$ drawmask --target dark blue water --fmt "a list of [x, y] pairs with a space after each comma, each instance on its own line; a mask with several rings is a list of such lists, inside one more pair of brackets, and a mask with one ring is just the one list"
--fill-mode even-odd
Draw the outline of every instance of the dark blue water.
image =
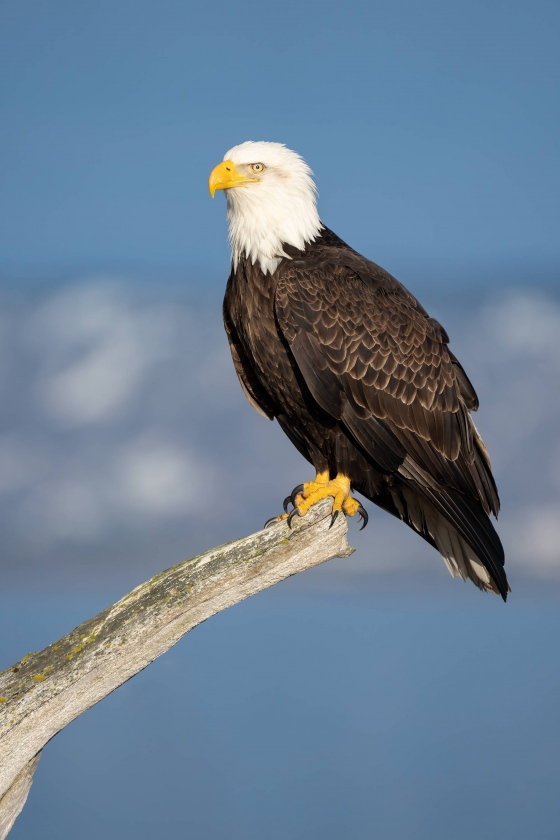
[[[560, 678], [557, 649], [560, 627], [559, 600], [552, 594], [516, 594], [507, 605], [457, 584], [457, 596], [385, 593], [301, 593], [291, 580], [206, 622], [159, 660], [57, 736], [44, 751], [27, 804], [10, 837], [14, 840], [89, 840], [95, 838], [287, 838], [382, 838], [386, 840], [471, 840], [475, 838], [557, 838], [560, 834], [560, 803], [558, 797]], [[30, 649], [38, 649], [105, 605], [103, 599], [11, 599], [2, 604], [1, 626], [4, 667]]]

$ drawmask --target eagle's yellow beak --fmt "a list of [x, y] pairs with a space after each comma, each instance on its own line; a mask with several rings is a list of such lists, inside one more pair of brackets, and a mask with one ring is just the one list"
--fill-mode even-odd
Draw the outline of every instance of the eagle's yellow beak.
[[227, 189], [239, 186], [249, 182], [256, 182], [260, 179], [247, 177], [239, 173], [232, 161], [228, 160], [217, 165], [210, 174], [209, 181], [209, 189], [211, 197], [213, 198], [216, 190]]

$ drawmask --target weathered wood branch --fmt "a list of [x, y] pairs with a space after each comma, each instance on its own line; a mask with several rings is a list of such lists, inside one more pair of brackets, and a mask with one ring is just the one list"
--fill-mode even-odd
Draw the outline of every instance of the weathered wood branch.
[[25, 802], [41, 749], [61, 729], [164, 653], [192, 628], [218, 612], [294, 574], [336, 557], [346, 557], [354, 551], [346, 541], [347, 525], [345, 516], [339, 516], [331, 529], [331, 501], [316, 504], [303, 519], [296, 518], [290, 531], [285, 523], [217, 548], [160, 573], [93, 618], [89, 619], [63, 638], [39, 652], [30, 653], [0, 675], [0, 840], [6, 836]]

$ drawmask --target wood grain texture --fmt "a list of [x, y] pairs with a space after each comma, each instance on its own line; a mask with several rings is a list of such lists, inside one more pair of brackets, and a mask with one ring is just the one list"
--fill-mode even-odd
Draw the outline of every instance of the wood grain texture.
[[40, 751], [24, 766], [9, 788], [0, 799], [0, 840], [4, 840], [11, 829], [17, 817], [25, 804], [33, 779], [33, 775], [41, 755]]
[[304, 518], [294, 520], [292, 531], [284, 523], [214, 549], [160, 573], [40, 652], [30, 653], [0, 675], [0, 824], [5, 830], [0, 833], [0, 840], [5, 837], [25, 801], [40, 750], [59, 731], [166, 651], [191, 629], [211, 616], [292, 575], [336, 557], [347, 557], [353, 552], [346, 539], [347, 525], [345, 517], [339, 517], [330, 529], [331, 500], [316, 505]]

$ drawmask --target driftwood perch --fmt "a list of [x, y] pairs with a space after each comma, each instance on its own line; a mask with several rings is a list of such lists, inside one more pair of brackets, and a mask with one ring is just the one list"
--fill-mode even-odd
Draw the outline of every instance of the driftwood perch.
[[283, 523], [250, 536], [219, 547], [160, 573], [93, 618], [89, 619], [63, 638], [41, 651], [28, 654], [17, 663], [0, 674], [0, 840], [5, 838], [25, 803], [41, 750], [50, 739], [73, 720], [163, 654], [191, 629], [206, 619], [294, 574], [336, 557], [346, 557], [354, 551], [346, 541], [347, 521], [340, 515], [330, 529], [331, 502], [327, 500], [317, 505], [302, 519], [295, 518], [292, 531]]

